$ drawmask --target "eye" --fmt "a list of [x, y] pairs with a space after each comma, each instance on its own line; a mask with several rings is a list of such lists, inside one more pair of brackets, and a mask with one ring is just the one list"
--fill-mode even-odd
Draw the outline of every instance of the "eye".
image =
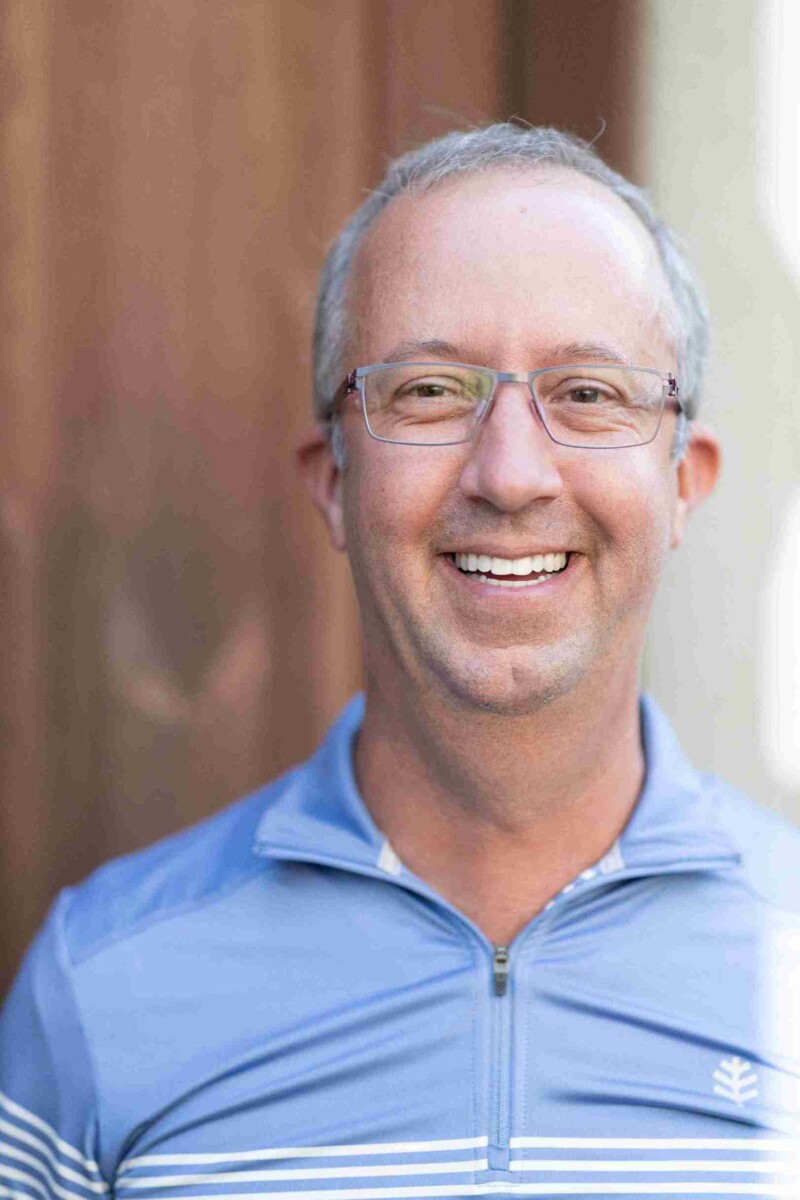
[[446, 385], [440, 383], [424, 382], [417, 382], [408, 385], [401, 390], [401, 394], [412, 394], [426, 397], [440, 396], [446, 393], [447, 389]]
[[624, 397], [610, 382], [588, 379], [584, 380], [564, 379], [560, 380], [547, 381], [545, 390], [548, 401], [552, 403], [573, 403], [580, 407], [591, 407], [603, 404], [618, 404], [624, 402]]
[[456, 379], [445, 378], [422, 378], [409, 381], [400, 386], [397, 391], [397, 396], [414, 396], [427, 399], [463, 394], [463, 381]]
[[596, 387], [582, 386], [571, 389], [570, 393], [570, 397], [575, 400], [581, 402], [596, 402], [601, 396], [600, 389]]

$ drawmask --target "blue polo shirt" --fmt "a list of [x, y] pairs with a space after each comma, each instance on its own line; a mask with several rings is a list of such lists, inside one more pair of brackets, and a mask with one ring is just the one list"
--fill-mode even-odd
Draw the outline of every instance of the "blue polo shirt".
[[646, 694], [639, 701], [647, 779], [624, 831], [606, 856], [565, 886], [506, 948], [500, 948], [401, 862], [373, 822], [354, 784], [351, 741], [363, 717], [364, 696], [353, 696], [313, 757], [222, 812], [147, 849], [110, 862], [56, 898], [0, 1015], [0, 1196], [61, 1200], [238, 1197], [367, 1200], [446, 1197], [800, 1196], [800, 831], [685, 759], [664, 714]]

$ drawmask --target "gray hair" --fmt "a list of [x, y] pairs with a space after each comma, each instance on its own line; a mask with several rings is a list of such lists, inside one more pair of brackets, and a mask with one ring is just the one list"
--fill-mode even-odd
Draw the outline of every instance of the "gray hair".
[[[570, 168], [605, 185], [629, 206], [652, 236], [670, 291], [669, 333], [676, 351], [679, 381], [688, 419], [695, 419], [708, 349], [708, 313], [692, 269], [677, 238], [656, 215], [645, 191], [605, 164], [588, 142], [555, 128], [525, 126], [508, 122], [465, 131], [454, 131], [414, 149], [390, 162], [385, 178], [353, 214], [330, 249], [321, 274], [313, 339], [315, 417], [331, 440], [335, 460], [341, 471], [345, 464], [345, 451], [338, 414], [332, 419], [332, 401], [345, 373], [343, 357], [352, 329], [348, 287], [359, 246], [369, 227], [392, 199], [401, 194], [421, 195], [456, 175], [474, 175], [498, 169], [522, 171], [544, 164]], [[688, 441], [688, 421], [680, 416], [671, 453], [675, 463], [682, 458]]]

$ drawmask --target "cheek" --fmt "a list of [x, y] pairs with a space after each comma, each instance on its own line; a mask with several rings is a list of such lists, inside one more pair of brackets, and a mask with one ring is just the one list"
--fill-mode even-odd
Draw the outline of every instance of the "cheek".
[[654, 470], [652, 463], [632, 459], [619, 465], [624, 469], [602, 469], [599, 465], [582, 478], [574, 493], [579, 508], [591, 517], [601, 544], [613, 552], [612, 562], [618, 562], [638, 576], [658, 570], [664, 561], [668, 550], [671, 525], [670, 497], [662, 475]]
[[431, 481], [408, 457], [404, 460], [394, 453], [386, 453], [380, 448], [366, 463], [355, 464], [345, 490], [344, 510], [348, 544], [354, 568], [366, 570], [376, 583], [389, 580], [401, 568], [406, 572], [413, 567], [416, 560], [405, 553], [431, 534], [441, 499], [432, 492]]

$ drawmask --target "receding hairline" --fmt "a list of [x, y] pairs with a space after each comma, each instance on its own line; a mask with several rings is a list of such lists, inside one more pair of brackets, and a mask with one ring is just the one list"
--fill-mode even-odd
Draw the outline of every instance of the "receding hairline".
[[563, 185], [597, 198], [631, 230], [635, 232], [647, 255], [649, 268], [655, 270], [660, 280], [660, 297], [653, 307], [653, 318], [660, 322], [670, 347], [677, 352], [679, 318], [675, 297], [654, 236], [637, 212], [608, 184], [573, 165], [550, 160], [540, 162], [502, 161], [474, 168], [449, 173], [442, 178], [423, 178], [412, 181], [389, 199], [360, 237], [351, 261], [343, 297], [350, 319], [343, 349], [347, 354], [360, 335], [355, 294], [365, 259], [380, 235], [388, 217], [400, 207], [421, 200], [434, 193], [463, 190], [480, 182], [490, 183], [498, 177], [507, 176], [518, 180], [533, 177], [532, 184]]
[[[604, 203], [630, 228], [636, 230], [653, 259], [661, 265], [658, 247], [652, 233], [639, 215], [610, 185], [569, 164], [547, 161], [535, 163], [501, 161], [483, 167], [451, 173], [440, 179], [415, 180], [391, 197], [363, 232], [351, 261], [350, 274], [354, 274], [364, 249], [375, 237], [387, 218], [401, 206], [408, 205], [435, 193], [457, 192], [482, 183], [489, 185], [499, 177], [507, 176], [518, 180], [531, 179], [532, 186], [550, 186], [555, 184], [592, 195]], [[668, 279], [664, 273], [664, 282], [669, 286]]]

